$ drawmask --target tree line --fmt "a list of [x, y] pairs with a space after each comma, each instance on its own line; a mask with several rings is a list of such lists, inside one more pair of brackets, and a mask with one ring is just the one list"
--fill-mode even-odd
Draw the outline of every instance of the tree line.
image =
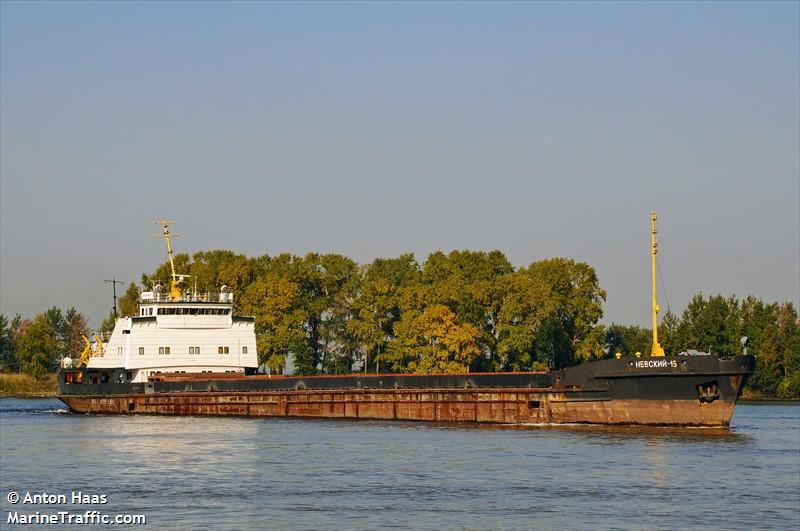
[[[218, 250], [175, 255], [176, 271], [191, 275], [184, 290], [217, 291], [223, 284], [235, 294], [235, 312], [255, 317], [258, 358], [274, 372], [282, 373], [290, 354], [297, 374], [336, 374], [360, 370], [403, 373], [426, 372], [526, 371], [559, 368], [615, 355], [649, 354], [652, 331], [638, 326], [600, 325], [606, 293], [600, 286], [595, 270], [588, 264], [561, 257], [537, 261], [525, 267], [514, 267], [501, 251], [469, 251], [435, 252], [420, 264], [412, 253], [361, 264], [339, 254], [319, 254], [248, 257], [228, 251]], [[766, 396], [800, 397], [800, 335], [797, 312], [791, 303], [765, 303], [752, 297], [744, 298], [696, 295], [680, 317], [668, 311], [659, 327], [659, 339], [669, 356], [691, 348], [721, 354], [740, 353], [739, 336], [750, 336], [750, 351], [759, 355], [757, 370], [749, 385], [754, 393]], [[54, 308], [24, 323], [17, 316], [9, 326], [3, 317], [3, 365], [28, 371], [54, 368], [62, 354], [75, 347], [52, 314]], [[169, 286], [170, 267], [167, 261], [150, 274], [142, 275], [142, 286]], [[119, 300], [120, 315], [136, 315], [139, 290], [133, 283]], [[56, 330], [54, 343], [33, 348], [32, 337], [22, 333], [35, 322], [39, 324], [29, 334]], [[113, 313], [102, 323], [105, 330], [113, 328]], [[50, 352], [32, 362], [30, 352]], [[14, 357], [16, 365], [5, 363]]]
[[89, 334], [88, 322], [85, 316], [73, 308], [63, 311], [55, 306], [29, 319], [23, 319], [19, 314], [9, 320], [4, 314], [0, 314], [0, 369], [9, 372], [22, 372], [41, 379], [49, 372], [58, 370], [62, 356], [69, 356], [76, 360], [85, 344], [81, 336]]

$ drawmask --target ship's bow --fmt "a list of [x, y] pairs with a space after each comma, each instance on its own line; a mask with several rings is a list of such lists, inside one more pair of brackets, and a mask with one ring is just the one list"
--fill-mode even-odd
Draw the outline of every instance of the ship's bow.
[[740, 356], [725, 358], [709, 355], [701, 356], [650, 357], [603, 360], [560, 371], [556, 374], [555, 387], [558, 392], [550, 399], [553, 419], [562, 422], [585, 422], [605, 424], [626, 424], [723, 427], [729, 425], [737, 401], [748, 378], [754, 370], [756, 359], [752, 356]]

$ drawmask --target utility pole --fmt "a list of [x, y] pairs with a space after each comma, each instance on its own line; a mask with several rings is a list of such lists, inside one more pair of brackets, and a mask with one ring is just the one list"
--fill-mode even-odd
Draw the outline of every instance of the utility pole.
[[103, 281], [106, 283], [111, 283], [113, 290], [113, 309], [115, 318], [119, 317], [117, 311], [117, 306], [116, 285], [118, 284], [122, 285], [125, 282], [118, 281], [113, 277], [109, 280], [107, 279]]

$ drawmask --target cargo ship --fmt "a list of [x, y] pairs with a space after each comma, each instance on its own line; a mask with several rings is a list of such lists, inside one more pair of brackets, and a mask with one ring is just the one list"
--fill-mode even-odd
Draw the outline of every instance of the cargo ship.
[[292, 376], [256, 374], [258, 366], [253, 318], [234, 316], [233, 294], [223, 286], [217, 293], [200, 294], [185, 289], [185, 275], [176, 274], [168, 221], [160, 221], [173, 276], [167, 293], [158, 286], [141, 294], [138, 315], [118, 318], [108, 341], [89, 342], [78, 360], [64, 358], [59, 375], [59, 398], [75, 413], [112, 414], [215, 415], [365, 419], [512, 424], [588, 424], [728, 427], [743, 386], [755, 367], [755, 357], [747, 354], [744, 340], [742, 355], [728, 356], [690, 352], [668, 357], [658, 342], [656, 286], [656, 212], [651, 213], [651, 228], [653, 349], [649, 355], [617, 356], [557, 370], [538, 372], [439, 374], [354, 374], [335, 376]]

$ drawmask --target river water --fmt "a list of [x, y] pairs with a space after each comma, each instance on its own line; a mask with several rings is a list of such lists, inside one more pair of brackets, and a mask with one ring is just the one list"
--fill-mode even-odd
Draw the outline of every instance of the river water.
[[[0, 399], [0, 528], [37, 528], [8, 522], [9, 514], [99, 511], [105, 514], [144, 514], [149, 529], [529, 529], [800, 529], [800, 404], [739, 404], [730, 430], [579, 427], [491, 427], [403, 422], [134, 416], [90, 416], [69, 414], [57, 399]], [[8, 503], [10, 492], [65, 494], [67, 504]], [[106, 503], [72, 504], [72, 493], [106, 495]]]

